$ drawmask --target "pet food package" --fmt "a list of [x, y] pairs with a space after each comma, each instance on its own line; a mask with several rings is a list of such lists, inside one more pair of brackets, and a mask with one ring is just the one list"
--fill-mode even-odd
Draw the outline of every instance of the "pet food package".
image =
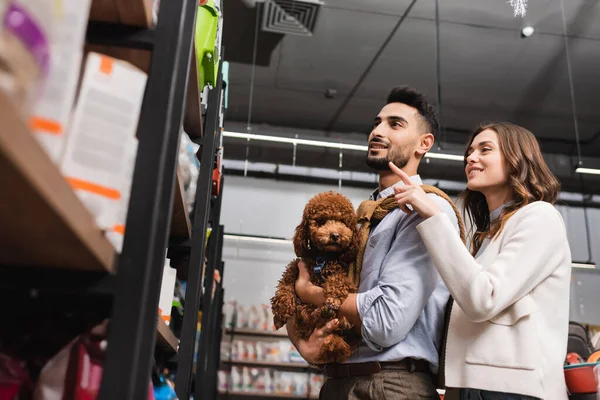
[[134, 170], [138, 146], [138, 138], [132, 137], [126, 145], [126, 157], [124, 171], [122, 178], [121, 194], [122, 194], [112, 227], [106, 232], [106, 236], [113, 245], [115, 249], [118, 253], [121, 253], [124, 239], [125, 229], [131, 191]]
[[1, 0], [0, 5], [0, 90], [4, 91], [13, 102], [21, 114], [25, 117], [29, 115], [41, 93], [50, 70], [52, 33], [55, 23], [55, 13], [61, 5], [61, 0]]
[[[108, 320], [106, 320], [89, 331], [79, 336], [72, 341], [50, 360], [46, 364], [42, 370], [33, 395], [33, 400], [61, 400], [65, 399], [80, 400], [89, 400], [98, 398], [103, 370], [103, 362], [105, 354]], [[147, 400], [155, 400], [151, 382], [149, 382], [149, 388]]]
[[32, 390], [32, 382], [30, 378], [29, 373], [26, 367], [26, 363], [11, 357], [0, 352], [0, 399], [7, 400], [13, 400], [29, 398]]
[[103, 362], [108, 321], [104, 321], [90, 331], [74, 339], [46, 364], [42, 370], [34, 394], [34, 400], [61, 400], [67, 398], [77, 400], [92, 399], [97, 397], [99, 391], [102, 374], [102, 362]]
[[110, 57], [91, 52], [87, 57], [84, 74], [77, 103], [68, 135], [64, 156], [61, 162], [61, 171], [95, 219], [100, 228], [108, 231], [113, 227], [122, 197], [123, 178], [126, 174], [128, 159], [128, 146], [124, 145], [136, 134], [139, 116], [147, 79], [147, 75], [130, 64]]
[[56, 15], [51, 43], [52, 55], [50, 61], [49, 73], [40, 97], [36, 102], [29, 120], [32, 131], [55, 163], [59, 164], [63, 154], [65, 142], [80, 75], [81, 64], [83, 57], [83, 47], [91, 0], [61, 0], [61, 4], [55, 8]]

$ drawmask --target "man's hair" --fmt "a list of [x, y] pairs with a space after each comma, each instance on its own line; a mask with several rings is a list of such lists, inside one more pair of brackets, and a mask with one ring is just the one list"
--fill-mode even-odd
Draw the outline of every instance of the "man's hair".
[[416, 109], [420, 117], [420, 123], [425, 131], [436, 135], [439, 127], [438, 120], [434, 106], [427, 101], [424, 95], [417, 90], [406, 86], [400, 86], [392, 89], [388, 96], [386, 104], [395, 103], [402, 103]]

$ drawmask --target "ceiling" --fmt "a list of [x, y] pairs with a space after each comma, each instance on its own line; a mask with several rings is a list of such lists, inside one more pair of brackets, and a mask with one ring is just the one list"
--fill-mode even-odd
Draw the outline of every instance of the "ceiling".
[[[261, 31], [255, 36], [256, 8], [248, 5], [249, 0], [226, 0], [224, 4], [224, 58], [230, 62], [225, 129], [245, 132], [249, 120], [253, 133], [291, 135], [340, 141], [365, 141], [373, 118], [381, 108], [388, 92], [393, 86], [407, 84], [420, 90], [435, 104], [438, 81], [436, 75], [435, 0], [418, 0], [402, 20], [412, 2], [408, 0], [324, 0], [313, 36], [284, 35]], [[481, 121], [506, 120], [522, 125], [536, 134], [548, 159], [555, 153], [563, 156], [548, 162], [561, 179], [565, 190], [581, 191], [582, 180], [572, 172], [572, 163], [578, 161], [562, 21], [561, 0], [529, 0], [525, 18], [515, 17], [506, 0], [440, 0], [440, 120], [444, 128], [437, 141], [445, 149], [462, 149], [471, 131]], [[595, 163], [600, 151], [600, 22], [599, 0], [563, 0], [569, 38], [569, 45], [581, 153]], [[232, 159], [291, 164], [293, 159], [292, 146], [225, 139], [225, 158]], [[338, 150], [299, 149], [294, 162], [304, 166], [339, 168]], [[450, 168], [447, 162], [432, 161], [419, 172], [440, 179], [464, 180], [462, 167]], [[349, 152], [343, 156], [343, 170], [368, 171], [364, 163], [364, 154]], [[585, 176], [584, 190], [600, 194], [600, 176]], [[524, 25], [532, 25], [536, 30], [530, 38], [522, 38], [520, 32]], [[328, 88], [337, 91], [333, 99], [324, 96]], [[256, 44], [256, 66], [252, 75], [255, 38]]]

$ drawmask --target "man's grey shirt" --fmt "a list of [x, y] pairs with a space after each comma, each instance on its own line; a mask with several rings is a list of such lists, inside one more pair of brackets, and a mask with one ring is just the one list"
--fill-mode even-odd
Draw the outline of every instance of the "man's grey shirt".
[[[424, 219], [414, 212], [410, 216], [397, 208], [390, 212], [373, 230], [369, 236], [364, 255], [357, 300], [358, 312], [362, 321], [362, 332], [363, 342], [348, 362], [352, 363], [371, 361], [398, 361], [406, 358], [423, 359], [429, 362], [434, 373], [438, 370], [440, 346], [444, 320], [444, 310], [450, 295], [440, 277], [416, 228]], [[459, 231], [457, 218], [449, 203], [438, 196], [429, 193], [456, 226], [457, 235]], [[377, 200], [394, 193], [393, 186], [379, 193], [375, 192], [371, 199]], [[416, 175], [410, 178], [414, 184], [422, 184], [420, 177]]]

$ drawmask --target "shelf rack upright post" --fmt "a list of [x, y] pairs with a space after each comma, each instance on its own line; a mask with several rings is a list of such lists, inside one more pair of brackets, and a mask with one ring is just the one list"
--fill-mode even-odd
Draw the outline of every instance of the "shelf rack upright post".
[[99, 396], [99, 400], [126, 399], [145, 399], [147, 395], [154, 343], [156, 339], [157, 310], [172, 207], [180, 128], [182, 123], [193, 42], [197, 0], [170, 0], [161, 2], [157, 25], [154, 31], [153, 50], [146, 90], [138, 127], [139, 147], [134, 173], [123, 249], [119, 262], [103, 377]]

